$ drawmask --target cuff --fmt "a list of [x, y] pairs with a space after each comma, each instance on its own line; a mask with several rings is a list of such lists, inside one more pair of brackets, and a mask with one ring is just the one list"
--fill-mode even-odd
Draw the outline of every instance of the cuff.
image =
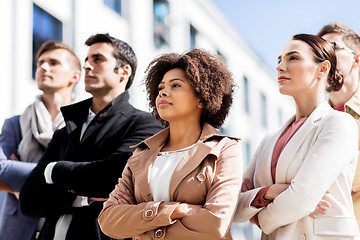
[[52, 171], [57, 162], [52, 162], [48, 164], [45, 169], [44, 172], [45, 179], [47, 184], [53, 184], [53, 181], [51, 177], [52, 175]]
[[258, 208], [262, 208], [266, 206], [273, 201], [264, 198], [265, 194], [270, 187], [272, 185], [265, 187], [264, 187], [260, 190], [259, 191], [254, 199], [251, 203], [251, 206]]

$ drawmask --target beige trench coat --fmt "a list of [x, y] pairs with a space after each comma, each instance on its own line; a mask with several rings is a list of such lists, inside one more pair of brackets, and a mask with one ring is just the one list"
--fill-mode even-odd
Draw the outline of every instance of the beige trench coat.
[[[142, 142], [129, 160], [120, 179], [114, 190], [110, 195], [109, 200], [104, 203], [103, 209], [99, 216], [99, 223], [102, 230], [105, 234], [113, 238], [154, 239], [187, 239], [208, 240], [231, 239], [230, 228], [237, 203], [242, 181], [242, 155], [240, 145], [237, 139], [226, 137], [209, 125], [205, 124], [199, 140], [188, 152], [176, 167], [171, 179], [169, 190], [171, 202], [157, 202], [153, 200], [149, 184], [149, 177], [152, 165], [168, 136], [169, 130], [167, 129]], [[173, 222], [169, 217], [179, 203], [187, 203], [201, 206], [200, 211]], [[123, 191], [129, 190], [135, 197], [137, 205], [119, 204], [113, 196], [118, 190]]]

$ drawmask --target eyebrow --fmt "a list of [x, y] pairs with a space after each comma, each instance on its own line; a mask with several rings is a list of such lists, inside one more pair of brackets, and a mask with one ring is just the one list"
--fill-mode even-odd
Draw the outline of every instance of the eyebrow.
[[[287, 56], [291, 55], [295, 53], [300, 53], [297, 51], [292, 51], [285, 54], [285, 56]], [[278, 60], [280, 60], [282, 56], [280, 55], [278, 58]]]
[[[101, 53], [97, 53], [92, 55], [91, 54], [90, 58], [103, 57], [105, 55], [99, 54]], [[89, 57], [87, 57], [85, 59], [85, 63], [89, 58]]]
[[[174, 79], [170, 79], [169, 82], [173, 82], [174, 81], [179, 80], [183, 82], [185, 81], [179, 78], [172, 78]], [[158, 84], [164, 83], [164, 81], [162, 81]]]

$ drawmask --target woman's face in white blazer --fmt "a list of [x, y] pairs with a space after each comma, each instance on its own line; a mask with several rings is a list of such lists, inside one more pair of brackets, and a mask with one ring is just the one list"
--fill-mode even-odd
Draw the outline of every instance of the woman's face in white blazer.
[[315, 88], [320, 87], [318, 79], [319, 68], [321, 67], [321, 63], [315, 62], [313, 53], [309, 45], [303, 41], [297, 40], [290, 40], [283, 48], [279, 57], [278, 58], [278, 65], [276, 69], [278, 74], [278, 82], [279, 90], [281, 94], [289, 95], [294, 97], [299, 94], [305, 94], [311, 91]]

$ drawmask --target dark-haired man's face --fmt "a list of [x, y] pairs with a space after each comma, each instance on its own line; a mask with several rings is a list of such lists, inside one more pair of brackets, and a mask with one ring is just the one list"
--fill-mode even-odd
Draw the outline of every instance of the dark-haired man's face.
[[79, 70], [75, 70], [72, 64], [71, 57], [69, 52], [63, 49], [56, 49], [47, 51], [42, 54], [37, 61], [37, 67], [36, 71], [35, 76], [39, 89], [46, 93], [55, 92], [64, 88], [72, 87], [70, 83], [76, 83], [77, 79], [74, 78], [75, 74]]
[[119, 83], [122, 72], [122, 68], [115, 72], [114, 70], [116, 66], [116, 60], [113, 53], [114, 50], [111, 44], [105, 43], [96, 43], [91, 45], [89, 49], [88, 54], [85, 60], [85, 63], [83, 67], [85, 71], [85, 90], [91, 94], [106, 95], [112, 92], [119, 91], [120, 84]]

